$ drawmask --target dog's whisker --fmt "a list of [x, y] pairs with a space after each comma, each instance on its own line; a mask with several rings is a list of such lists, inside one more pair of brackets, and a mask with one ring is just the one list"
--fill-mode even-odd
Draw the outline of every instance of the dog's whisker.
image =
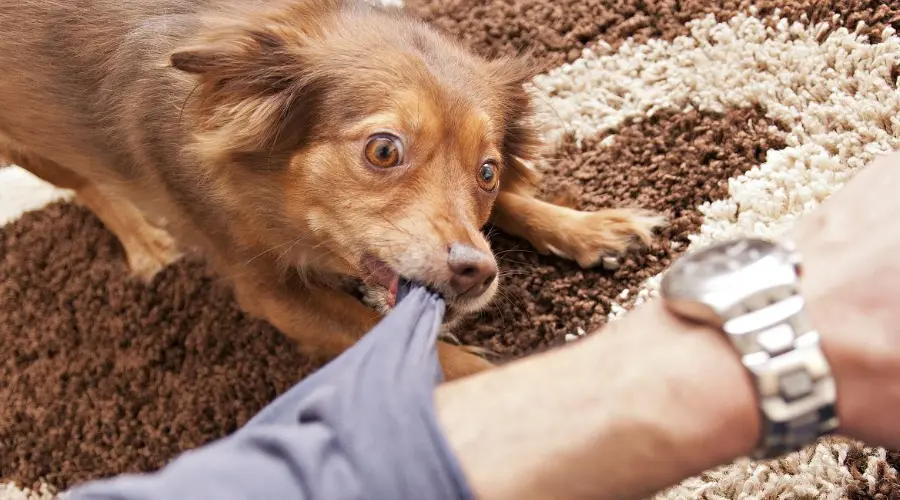
[[501, 287], [498, 290], [495, 299], [502, 304], [505, 303], [510, 307], [503, 307], [502, 305], [496, 304], [488, 310], [479, 311], [479, 316], [483, 317], [491, 311], [492, 309], [497, 315], [498, 313], [504, 324], [512, 323], [510, 322], [512, 311], [517, 308], [516, 304], [511, 300], [509, 293]]
[[494, 252], [495, 256], [499, 258], [506, 255], [510, 253], [515, 253], [532, 254], [536, 252], [529, 250], [525, 250], [518, 248], [513, 248], [515, 249], [510, 249], [498, 251]]
[[505, 256], [501, 257], [503, 258], [498, 258], [498, 261], [503, 264], [510, 263], [522, 266], [531, 266], [532, 264], [525, 262], [513, 259], [509, 257]]
[[188, 102], [197, 90], [201, 85], [201, 83], [197, 83], [190, 91], [182, 103], [179, 110], [179, 116], [177, 122], [181, 127], [183, 120], [184, 112], [187, 106]]
[[557, 120], [556, 126], [563, 130], [567, 129], [566, 128], [566, 123], [561, 116], [556, 108], [552, 106], [548, 99], [544, 95], [534, 92], [529, 93], [534, 97], [539, 96], [540, 100], [546, 105], [546, 109], [550, 110], [556, 118]]
[[248, 265], [258, 258], [279, 248], [290, 243], [290, 241], [288, 241], [277, 245], [276, 245], [263, 251], [246, 261], [241, 267], [247, 266]]
[[531, 271], [517, 270], [515, 271], [502, 271], [497, 275], [502, 278], [506, 277], [523, 276], [534, 276], [538, 273]]

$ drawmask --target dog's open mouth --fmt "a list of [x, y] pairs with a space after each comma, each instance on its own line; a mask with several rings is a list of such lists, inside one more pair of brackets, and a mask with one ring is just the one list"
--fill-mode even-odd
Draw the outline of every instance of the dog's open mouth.
[[[346, 291], [354, 296], [364, 304], [385, 315], [396, 306], [401, 280], [407, 278], [401, 276], [392, 266], [371, 254], [366, 254], [362, 260], [363, 276], [348, 281]], [[449, 301], [442, 320], [445, 324], [454, 322], [461, 317], [461, 312]]]
[[395, 307], [399, 282], [399, 274], [388, 264], [371, 254], [366, 254], [363, 258], [363, 266], [368, 274], [363, 279], [363, 283], [367, 286], [375, 286], [384, 288], [386, 292], [385, 302], [388, 307]]

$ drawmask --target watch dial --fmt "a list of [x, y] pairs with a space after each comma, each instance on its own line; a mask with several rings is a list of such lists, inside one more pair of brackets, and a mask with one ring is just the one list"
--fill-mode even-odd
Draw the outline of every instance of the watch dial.
[[718, 276], [725, 272], [734, 271], [750, 266], [771, 254], [775, 246], [768, 241], [753, 239], [741, 239], [711, 246], [694, 254], [686, 256], [681, 262], [679, 274], [694, 279], [700, 279]]
[[771, 300], [791, 293], [792, 282], [786, 252], [776, 243], [761, 239], [743, 238], [713, 245], [706, 248], [686, 255], [677, 261], [663, 278], [661, 291], [668, 305], [684, 315], [719, 326], [733, 315], [754, 307], [762, 307]]

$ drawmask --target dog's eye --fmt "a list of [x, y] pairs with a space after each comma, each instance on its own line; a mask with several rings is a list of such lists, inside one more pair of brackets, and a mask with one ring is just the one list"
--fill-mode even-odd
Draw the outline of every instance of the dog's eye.
[[402, 144], [399, 138], [395, 136], [387, 134], [380, 134], [371, 137], [367, 142], [365, 149], [365, 156], [367, 161], [373, 166], [379, 168], [389, 168], [394, 167], [402, 163]]
[[499, 180], [498, 178], [496, 164], [492, 161], [486, 161], [480, 168], [477, 177], [478, 185], [487, 192], [493, 191], [497, 187]]

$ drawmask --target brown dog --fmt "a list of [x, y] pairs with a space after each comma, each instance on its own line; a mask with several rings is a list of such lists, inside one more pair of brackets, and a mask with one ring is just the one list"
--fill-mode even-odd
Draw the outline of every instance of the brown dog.
[[[533, 75], [520, 60], [486, 61], [403, 13], [353, 0], [18, 0], [0, 11], [0, 161], [17, 164], [59, 187], [68, 188], [121, 240], [132, 272], [147, 280], [188, 247], [199, 247], [232, 284], [242, 309], [267, 320], [312, 353], [335, 357], [373, 326], [392, 303], [399, 275], [426, 282], [447, 297], [449, 318], [484, 307], [498, 287], [497, 264], [481, 229], [491, 217], [499, 229], [528, 241], [541, 253], [551, 252], [589, 267], [606, 253], [624, 251], [634, 241], [648, 242], [662, 218], [636, 209], [611, 209], [590, 213], [537, 200], [532, 193], [539, 175], [526, 164], [539, 154], [540, 139], [532, 122], [531, 100], [522, 85]], [[491, 366], [468, 349], [441, 342], [438, 351], [448, 380]], [[373, 308], [352, 294], [354, 279], [364, 283], [367, 297], [383, 307]]]

